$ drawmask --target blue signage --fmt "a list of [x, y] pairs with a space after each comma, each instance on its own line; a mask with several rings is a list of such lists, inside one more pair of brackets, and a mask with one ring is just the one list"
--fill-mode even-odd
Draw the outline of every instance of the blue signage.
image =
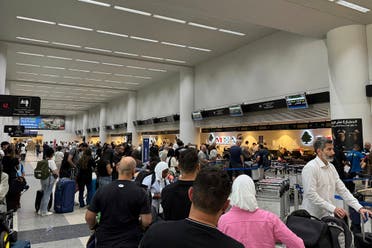
[[150, 139], [148, 138], [143, 138], [142, 149], [142, 162], [145, 163], [149, 161], [150, 144]]
[[39, 128], [41, 121], [41, 117], [20, 117], [20, 119], [19, 124], [27, 129], [39, 129]]

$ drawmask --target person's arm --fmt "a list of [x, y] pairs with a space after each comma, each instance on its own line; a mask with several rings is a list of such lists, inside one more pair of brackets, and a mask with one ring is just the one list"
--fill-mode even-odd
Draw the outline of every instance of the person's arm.
[[73, 163], [73, 156], [74, 158], [73, 154], [70, 153], [68, 156], [67, 162], [69, 163], [72, 168], [75, 167], [77, 166]]
[[316, 190], [317, 190], [317, 186], [316, 173], [315, 168], [312, 167], [308, 165], [306, 166], [305, 166], [302, 172], [302, 177], [304, 193], [304, 197], [308, 198], [311, 203], [322, 209], [324, 209], [331, 213], [335, 211], [336, 207], [332, 204], [326, 201], [322, 198], [319, 195]]
[[273, 220], [272, 220], [274, 231], [274, 237], [276, 241], [280, 241], [281, 243], [285, 244], [287, 248], [305, 248], [303, 240], [300, 238], [289, 229], [277, 216], [273, 215]]
[[335, 173], [332, 173], [337, 177], [336, 180], [336, 192], [342, 197], [346, 204], [354, 209], [359, 212], [359, 211], [362, 207], [362, 206], [358, 201], [350, 192], [346, 187], [342, 180], [339, 177], [336, 171]]
[[152, 221], [152, 217], [151, 213], [147, 214], [141, 214], [140, 217], [141, 222], [140, 220], [140, 222], [143, 229], [144, 230], [146, 230], [149, 225], [150, 225]]
[[113, 168], [112, 168], [110, 163], [107, 163], [106, 166], [106, 170], [109, 176], [110, 175], [111, 175], [113, 171]]
[[49, 162], [48, 160], [48, 165], [52, 173], [58, 176], [59, 174], [59, 173], [58, 169], [54, 160], [50, 160]]
[[151, 208], [151, 201], [149, 200], [147, 192], [144, 190], [142, 190], [141, 211], [140, 209], [140, 223], [144, 231], [145, 230], [148, 228], [152, 221]]
[[93, 230], [96, 226], [97, 225], [97, 221], [96, 219], [97, 213], [93, 212], [94, 211], [87, 210], [86, 213], [85, 218], [87, 225], [88, 223], [89, 229]]

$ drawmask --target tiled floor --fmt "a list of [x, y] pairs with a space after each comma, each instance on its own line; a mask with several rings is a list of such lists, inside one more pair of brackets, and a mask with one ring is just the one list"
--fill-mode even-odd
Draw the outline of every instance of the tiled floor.
[[41, 188], [39, 180], [35, 179], [33, 175], [33, 170], [36, 166], [36, 157], [28, 152], [25, 164], [26, 179], [31, 188], [23, 194], [21, 198], [21, 209], [18, 210], [14, 217], [14, 227], [19, 233], [18, 238], [30, 240], [33, 248], [51, 248], [49, 247], [60, 248], [78, 248], [85, 247], [85, 245], [90, 233], [88, 228], [85, 224], [85, 219], [84, 219], [86, 208], [81, 209], [76, 205], [73, 213], [55, 214], [45, 217], [41, 217], [36, 214], [34, 206], [36, 191]]

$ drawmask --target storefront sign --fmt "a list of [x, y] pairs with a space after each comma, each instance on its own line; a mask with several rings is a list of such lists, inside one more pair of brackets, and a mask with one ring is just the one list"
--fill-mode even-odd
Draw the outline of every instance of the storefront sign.
[[302, 144], [306, 146], [310, 146], [312, 145], [314, 140], [314, 136], [312, 132], [310, 130], [307, 130], [303, 131], [301, 136], [300, 139]]
[[335, 146], [342, 147], [346, 150], [352, 150], [354, 145], [355, 144], [359, 145], [361, 149], [363, 146], [362, 120], [363, 119], [336, 119], [338, 120], [333, 120], [331, 121], [332, 127], [332, 134]]
[[237, 139], [236, 136], [216, 136], [214, 133], [210, 133], [208, 139], [210, 144], [215, 143], [218, 145], [233, 145], [235, 144]]

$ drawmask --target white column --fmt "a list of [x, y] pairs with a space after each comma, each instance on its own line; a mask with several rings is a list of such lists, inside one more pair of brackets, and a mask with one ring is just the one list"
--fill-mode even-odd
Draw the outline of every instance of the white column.
[[198, 135], [198, 131], [195, 127], [191, 115], [194, 110], [194, 70], [190, 68], [185, 68], [180, 71], [180, 139], [186, 144], [190, 143], [195, 144], [199, 143]]
[[87, 132], [88, 126], [88, 113], [86, 110], [83, 114], [83, 121], [82, 125], [83, 129], [83, 137], [84, 135], [87, 140], [88, 136], [87, 138], [88, 134]]
[[137, 117], [137, 100], [136, 93], [134, 92], [130, 92], [129, 94], [128, 92], [127, 111], [127, 132], [131, 133], [132, 135], [132, 145], [134, 146], [138, 146], [138, 135], [135, 127], [133, 123], [133, 121], [135, 121]]
[[104, 104], [102, 104], [100, 108], [99, 126], [100, 128], [99, 132], [99, 136], [101, 144], [104, 144], [106, 141], [107, 137], [106, 128], [105, 130], [106, 124], [106, 105]]
[[328, 55], [330, 75], [330, 97], [331, 119], [346, 119], [361, 118], [363, 127], [363, 137], [364, 141], [372, 141], [372, 117], [370, 104], [365, 92], [365, 86], [369, 80], [368, 55], [366, 29], [366, 25], [351, 25], [334, 29], [327, 33], [327, 39]]
[[[7, 49], [5, 44], [0, 44], [0, 95], [4, 95], [9, 94], [9, 89], [7, 94], [6, 90], [6, 76], [7, 60], [6, 56], [7, 52]], [[4, 133], [3, 132], [4, 125], [8, 125], [11, 118], [12, 117], [4, 117], [0, 116], [0, 142], [5, 141], [9, 141], [10, 139], [9, 135]]]

